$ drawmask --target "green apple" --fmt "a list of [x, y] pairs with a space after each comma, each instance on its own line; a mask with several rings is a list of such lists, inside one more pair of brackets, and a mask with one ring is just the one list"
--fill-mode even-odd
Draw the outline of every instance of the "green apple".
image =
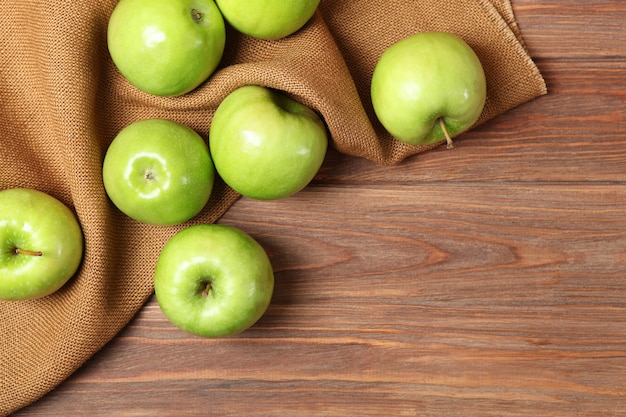
[[225, 46], [225, 25], [222, 15], [213, 0], [120, 0], [114, 9], [109, 19], [107, 35], [109, 52], [114, 63], [127, 80], [142, 91], [159, 96], [174, 96], [186, 93], [194, 89], [202, 83], [214, 72], [222, 58]]
[[376, 64], [371, 82], [371, 99], [376, 116], [387, 131], [398, 140], [412, 144], [431, 144], [447, 139], [448, 147], [452, 147], [452, 138], [470, 128], [478, 119], [483, 109], [486, 98], [486, 80], [482, 65], [476, 54], [467, 43], [455, 35], [444, 32], [424, 32], [402, 39], [385, 50]]
[[50, 195], [37, 190], [25, 188], [14, 188], [0, 191], [0, 300], [24, 300], [40, 298], [51, 294], [63, 286], [77, 271], [82, 260], [84, 240], [81, 228], [76, 216], [66, 205]]
[[273, 40], [285, 37], [294, 33], [304, 26], [317, 10], [320, 0], [216, 0], [217, 4], [221, 11], [226, 21], [238, 31], [247, 35], [260, 39]]
[[146, 119], [132, 123], [121, 130], [108, 147], [104, 160], [102, 173], [105, 190], [113, 203], [124, 213], [130, 217], [141, 222], [157, 225], [173, 225], [189, 220], [201, 211], [209, 200], [213, 187], [215, 174], [214, 167], [207, 145], [200, 135], [187, 126], [170, 120], [160, 119]]
[[314, 178], [324, 160], [328, 144], [326, 128], [319, 116], [312, 110], [281, 92], [260, 86], [248, 85], [234, 90], [219, 105], [212, 120], [209, 135], [209, 146], [217, 172], [227, 185], [244, 196], [261, 200], [273, 200], [289, 196], [301, 190]]
[[155, 292], [158, 303], [164, 314], [174, 325], [187, 332], [202, 337], [221, 337], [230, 336], [242, 332], [254, 324], [264, 314], [270, 303], [274, 287], [274, 274], [269, 258], [261, 245], [248, 234], [235, 227], [217, 224], [202, 224], [188, 227], [175, 234], [165, 245], [160, 254], [155, 268], [154, 279]]

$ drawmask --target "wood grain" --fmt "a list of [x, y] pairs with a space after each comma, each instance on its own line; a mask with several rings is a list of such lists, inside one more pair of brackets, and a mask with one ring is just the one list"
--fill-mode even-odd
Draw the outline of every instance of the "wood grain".
[[538, 2], [531, 0], [514, 0], [512, 4], [516, 15], [518, 24], [523, 33], [525, 42], [529, 44], [534, 60], [565, 59], [579, 61], [591, 61], [611, 59], [623, 60], [626, 55], [626, 4], [618, 0], [609, 1], [593, 0], [582, 2], [554, 0]]
[[164, 318], [154, 297], [116, 338], [52, 393], [14, 415], [25, 416], [571, 416], [626, 416], [626, 4], [618, 0], [585, 2], [513, 0], [514, 10], [529, 50], [546, 79], [549, 94], [510, 111], [464, 135], [451, 152], [442, 147], [389, 168], [330, 151], [323, 168], [310, 187], [295, 196], [274, 203], [240, 199], [219, 222], [243, 227], [267, 248], [276, 271], [276, 292], [267, 314], [251, 329], [230, 339], [205, 340], [182, 333]]

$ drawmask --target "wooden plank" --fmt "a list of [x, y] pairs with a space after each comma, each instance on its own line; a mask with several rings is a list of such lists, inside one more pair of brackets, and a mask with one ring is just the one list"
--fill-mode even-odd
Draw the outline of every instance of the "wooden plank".
[[[196, 415], [296, 416], [311, 415], [447, 415], [484, 416], [571, 415], [582, 416], [615, 415], [626, 406], [626, 300], [626, 267], [626, 184], [504, 184], [495, 182], [373, 187], [311, 187], [294, 197], [273, 203], [240, 199], [221, 221], [247, 230], [266, 247], [276, 268], [276, 292], [270, 309], [255, 327], [231, 339], [205, 340], [184, 334], [166, 321], [154, 298], [113, 342], [47, 398], [40, 409], [44, 413], [62, 408], [66, 415], [154, 415]], [[89, 391], [89, 402], [79, 401]]]
[[554, 0], [537, 2], [533, 0], [514, 0], [512, 4], [516, 19], [525, 41], [533, 57], [540, 60], [547, 59], [589, 60], [598, 59], [624, 59], [626, 55], [626, 3], [619, 1], [587, 0], [583, 2], [570, 0]]

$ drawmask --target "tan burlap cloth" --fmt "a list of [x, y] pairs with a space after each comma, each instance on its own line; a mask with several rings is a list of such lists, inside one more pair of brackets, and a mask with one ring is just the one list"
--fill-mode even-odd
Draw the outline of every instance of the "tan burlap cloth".
[[86, 248], [82, 269], [61, 291], [43, 299], [26, 302], [0, 302], [0, 416], [31, 403], [54, 388], [111, 339], [132, 318], [153, 292], [152, 271], [161, 247], [174, 232], [190, 224], [215, 222], [239, 196], [218, 182], [209, 206], [189, 223], [175, 227], [153, 227], [139, 224], [120, 214], [107, 199], [101, 180], [101, 163], [108, 144], [122, 127], [141, 118], [162, 117], [177, 120], [207, 136], [214, 108], [230, 91], [243, 84], [260, 84], [284, 90], [318, 111], [324, 118], [332, 138], [332, 146], [346, 154], [369, 159], [378, 164], [392, 165], [428, 148], [406, 146], [390, 138], [375, 120], [369, 100], [369, 80], [380, 53], [395, 41], [419, 31], [440, 30], [457, 33], [474, 48], [485, 67], [488, 83], [488, 99], [480, 123], [546, 92], [544, 81], [525, 49], [508, 0], [323, 0], [318, 13], [300, 33], [278, 42], [256, 41], [229, 31], [226, 52], [218, 72], [196, 91], [178, 98], [156, 98], [134, 89], [120, 76], [110, 60], [106, 43], [107, 20], [117, 0], [0, 1], [0, 188], [33, 187], [57, 197], [76, 211], [84, 231]]

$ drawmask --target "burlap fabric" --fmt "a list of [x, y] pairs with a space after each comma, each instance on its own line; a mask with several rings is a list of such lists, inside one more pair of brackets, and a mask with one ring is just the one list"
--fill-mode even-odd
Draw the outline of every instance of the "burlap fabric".
[[58, 385], [126, 325], [153, 292], [152, 273], [159, 251], [166, 240], [183, 226], [216, 221], [239, 196], [219, 181], [209, 204], [201, 214], [188, 223], [174, 227], [150, 227], [125, 218], [108, 202], [101, 180], [101, 165], [107, 146], [121, 128], [138, 119], [160, 116], [185, 123], [207, 138], [213, 110], [230, 91], [245, 84], [258, 84], [281, 89], [318, 111], [327, 123], [333, 146], [341, 152], [382, 164], [394, 164], [429, 147], [403, 145], [387, 135], [374, 117], [369, 100], [369, 82], [375, 63], [383, 50], [397, 40], [421, 30], [443, 30], [458, 34], [474, 48], [485, 66], [488, 82], [488, 99], [480, 123], [546, 92], [544, 81], [526, 52], [508, 0], [343, 0], [323, 0], [318, 13], [300, 33], [278, 42], [256, 41], [229, 30], [225, 56], [218, 71], [207, 83], [185, 96], [173, 98], [154, 97], [134, 89], [120, 76], [110, 60], [106, 43], [107, 20], [117, 0], [0, 1], [0, 189], [29, 186], [54, 195], [76, 211], [84, 231], [86, 248], [83, 265], [75, 277], [60, 291], [43, 299], [25, 302], [0, 302], [0, 416], [31, 403]]

